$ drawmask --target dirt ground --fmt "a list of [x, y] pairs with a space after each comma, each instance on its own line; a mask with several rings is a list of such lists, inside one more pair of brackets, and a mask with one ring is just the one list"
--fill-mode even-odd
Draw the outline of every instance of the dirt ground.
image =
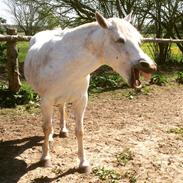
[[[175, 84], [161, 87], [155, 86], [151, 87], [147, 93], [132, 97], [126, 97], [122, 90], [111, 91], [98, 94], [91, 96], [87, 109], [84, 122], [85, 126], [85, 145], [86, 153], [92, 168], [103, 167], [106, 169], [111, 169], [123, 176], [116, 182], [125, 183], [183, 183], [183, 136], [173, 133], [167, 133], [171, 129], [183, 127], [183, 86]], [[28, 112], [22, 106], [15, 109], [0, 109], [0, 183], [54, 183], [58, 182], [65, 183], [88, 183], [111, 182], [108, 180], [102, 181], [94, 173], [86, 174], [81, 174], [77, 172], [77, 143], [74, 134], [74, 117], [70, 108], [68, 116], [69, 137], [64, 139], [59, 138], [59, 119], [57, 109], [54, 116], [55, 126], [55, 136], [51, 151], [53, 167], [49, 168], [44, 168], [40, 167], [38, 162], [41, 155], [41, 148], [43, 137], [41, 125], [42, 118], [39, 109]], [[125, 166], [118, 165], [116, 159], [116, 155], [122, 152], [127, 148], [133, 153], [133, 159], [128, 161]], [[131, 174], [135, 179], [130, 179]]]

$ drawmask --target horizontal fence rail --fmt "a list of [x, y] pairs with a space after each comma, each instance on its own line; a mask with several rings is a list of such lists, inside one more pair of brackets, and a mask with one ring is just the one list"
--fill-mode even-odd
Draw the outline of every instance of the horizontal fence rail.
[[[0, 42], [11, 41], [30, 41], [30, 40], [32, 36], [28, 36], [16, 35], [4, 35], [0, 34]], [[143, 37], [142, 42], [147, 42], [162, 43], [183, 43], [183, 39], [171, 39], [155, 38], [144, 38]]]
[[16, 35], [4, 35], [0, 34], [0, 42], [11, 41], [30, 41], [30, 40], [32, 36], [28, 36]]
[[[10, 28], [8, 28], [7, 31], [7, 35], [4, 35], [0, 34], [0, 42], [6, 42], [7, 44], [7, 67], [8, 73], [9, 89], [12, 91], [17, 92], [20, 88], [21, 84], [19, 76], [20, 76], [19, 71], [18, 52], [16, 46], [16, 42], [26, 41], [29, 42], [32, 36], [28, 36], [18, 35], [16, 29]], [[143, 37], [142, 42], [147, 43], [145, 42], [152, 43], [162, 43], [166, 44], [173, 43], [183, 43], [183, 39], [171, 39], [153, 38], [144, 38]]]
[[183, 43], [183, 39], [171, 39], [157, 38], [143, 38], [142, 41], [144, 42], [148, 42], [163, 43]]

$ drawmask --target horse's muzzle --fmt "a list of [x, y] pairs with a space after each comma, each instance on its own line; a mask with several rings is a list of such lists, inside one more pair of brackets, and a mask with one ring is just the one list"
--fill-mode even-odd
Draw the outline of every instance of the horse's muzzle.
[[141, 59], [137, 62], [139, 63], [137, 64], [133, 67], [144, 72], [148, 73], [152, 73], [156, 71], [157, 71], [157, 64], [155, 63], [151, 64], [146, 61], [146, 60]]

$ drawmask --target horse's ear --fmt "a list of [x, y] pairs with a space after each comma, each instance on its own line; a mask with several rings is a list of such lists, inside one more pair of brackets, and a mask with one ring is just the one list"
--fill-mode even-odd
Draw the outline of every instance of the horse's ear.
[[124, 21], [125, 20], [129, 22], [132, 22], [132, 14], [133, 12], [131, 10], [130, 14], [129, 14], [124, 17]]
[[107, 20], [98, 12], [96, 12], [95, 15], [97, 21], [99, 25], [103, 28], [107, 29], [108, 27]]

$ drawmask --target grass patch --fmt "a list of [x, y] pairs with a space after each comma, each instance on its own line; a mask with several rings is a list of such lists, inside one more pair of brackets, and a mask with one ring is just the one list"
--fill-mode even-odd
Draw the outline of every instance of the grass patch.
[[33, 92], [33, 91], [29, 85], [25, 83], [23, 83], [19, 91], [17, 92], [13, 92], [9, 90], [7, 85], [5, 84], [1, 84], [0, 87], [0, 107], [8, 108], [12, 108], [17, 106], [18, 105], [22, 105], [29, 104], [29, 103], [33, 104], [37, 102], [38, 102], [39, 98], [37, 94]]
[[178, 84], [183, 84], [183, 72], [178, 72], [177, 75], [176, 82], [180, 83]]
[[28, 51], [29, 46], [29, 42], [17, 42], [18, 56], [19, 62], [22, 63], [23, 63], [26, 57], [26, 55]]
[[174, 62], [179, 62], [177, 63], [183, 62], [183, 55], [178, 47], [174, 42], [172, 45], [171, 43], [171, 49], [170, 47], [171, 51], [171, 55], [172, 59]]
[[135, 171], [127, 171], [124, 175], [123, 177], [126, 178], [128, 178], [129, 182], [130, 183], [136, 183], [137, 182], [136, 173]]
[[169, 130], [168, 129], [168, 133], [172, 133], [177, 134], [183, 137], [183, 128], [173, 128]]
[[162, 86], [166, 85], [167, 81], [167, 79], [164, 75], [160, 73], [157, 73], [153, 75], [150, 82], [151, 84], [155, 84], [161, 86]]
[[96, 176], [98, 176], [100, 180], [106, 180], [110, 183], [118, 183], [121, 178], [121, 175], [117, 172], [115, 170], [107, 169], [103, 167], [101, 168], [94, 168], [92, 171], [92, 173]]
[[[172, 43], [170, 49], [170, 58], [168, 58], [172, 61], [170, 62], [177, 63], [183, 62], [183, 55], [179, 48], [178, 47], [175, 43]], [[154, 55], [155, 57], [153, 49], [154, 47], [154, 43], [143, 43], [141, 47], [146, 54], [148, 55], [153, 59], [154, 59]], [[167, 64], [169, 64], [168, 61]]]
[[129, 89], [128, 92], [126, 92], [125, 96], [130, 100], [134, 99], [134, 97], [136, 97], [140, 95], [149, 95], [152, 90], [152, 88], [150, 86], [146, 85], [145, 85], [140, 89]]
[[42, 176], [38, 178], [34, 178], [36, 179], [29, 181], [32, 183], [50, 183], [50, 178], [46, 176]]
[[54, 174], [59, 175], [60, 175], [64, 173], [62, 169], [58, 167], [55, 167], [51, 170]]
[[33, 103], [35, 104], [28, 103], [30, 104], [22, 105], [18, 105], [14, 108], [10, 107], [12, 108], [0, 108], [0, 116], [3, 118], [10, 118], [15, 120], [19, 119], [20, 116], [26, 118], [28, 118], [33, 115], [34, 116], [40, 115], [40, 108], [38, 104], [39, 103]]
[[129, 150], [131, 149], [126, 148], [128, 149], [124, 149], [123, 152], [120, 153], [116, 155], [117, 164], [123, 166], [124, 166], [131, 160], [133, 160], [133, 153]]
[[152, 43], [143, 43], [141, 47], [144, 52], [149, 56], [150, 56], [151, 59], [155, 59], [152, 57], [154, 57], [152, 49], [152, 45], [153, 47]]
[[90, 82], [89, 91], [93, 93], [97, 93], [105, 91], [112, 90], [123, 87], [125, 85], [126, 87], [126, 85], [123, 80], [121, 76], [117, 73], [113, 71], [104, 71], [98, 74], [92, 75]]

